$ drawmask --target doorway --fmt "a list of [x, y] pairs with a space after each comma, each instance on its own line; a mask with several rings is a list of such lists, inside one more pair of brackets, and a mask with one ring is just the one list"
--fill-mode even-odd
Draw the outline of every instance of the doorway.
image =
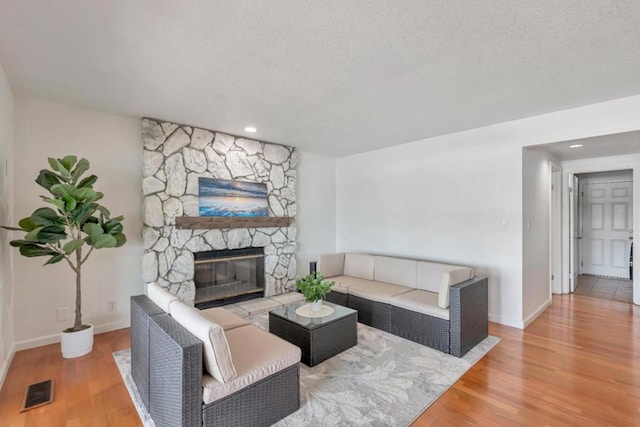
[[577, 275], [574, 292], [579, 295], [584, 295], [627, 302], [633, 302], [632, 274], [631, 269], [632, 265], [631, 256], [633, 237], [633, 170], [628, 170], [611, 171], [579, 174], [574, 175], [577, 204], [575, 223], [575, 259]]
[[[613, 195], [609, 204], [609, 214], [617, 223], [618, 232], [625, 230], [627, 235], [610, 237], [598, 248], [589, 247], [591, 258], [599, 256], [611, 258], [610, 266], [618, 270], [611, 280], [615, 280], [615, 292], [623, 293], [629, 280], [633, 283], [630, 287], [634, 304], [640, 305], [640, 271], [631, 264], [631, 237], [640, 240], [640, 130], [621, 133], [548, 143], [525, 147], [530, 152], [537, 152], [539, 157], [547, 160], [548, 164], [537, 169], [539, 179], [548, 169], [549, 220], [548, 224], [549, 240], [547, 249], [550, 260], [547, 279], [554, 294], [574, 293], [579, 284], [577, 279], [588, 277], [583, 265], [582, 222], [583, 216], [579, 209], [580, 195], [582, 191], [579, 176], [583, 178], [583, 185], [591, 173], [626, 171], [629, 195], [628, 206], [613, 206]], [[523, 162], [523, 181], [530, 185], [523, 185], [523, 207], [539, 189], [531, 181], [536, 175], [525, 169], [527, 163]], [[605, 209], [592, 208], [591, 219], [592, 224], [598, 220], [597, 214], [604, 220]], [[581, 292], [585, 292], [588, 287], [595, 288], [599, 277], [584, 280], [580, 281], [585, 286]], [[616, 199], [625, 194], [627, 190], [616, 189]], [[561, 220], [559, 225], [553, 220], [559, 209]], [[629, 273], [622, 276], [622, 272], [636, 269], [632, 279]], [[599, 284], [608, 284], [611, 289], [614, 283], [606, 283], [604, 275]], [[547, 202], [538, 197], [539, 208]], [[556, 205], [557, 197], [561, 198], [560, 207]], [[524, 222], [524, 226], [529, 228], [529, 222]], [[560, 169], [559, 186], [557, 173]], [[599, 275], [613, 273], [599, 272]], [[557, 242], [558, 233], [562, 238]], [[554, 192], [559, 187], [559, 193]]]

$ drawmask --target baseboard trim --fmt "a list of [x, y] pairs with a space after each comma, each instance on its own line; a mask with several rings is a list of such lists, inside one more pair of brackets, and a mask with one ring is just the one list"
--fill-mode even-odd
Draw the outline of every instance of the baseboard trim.
[[1, 367], [0, 368], [0, 391], [2, 388], [7, 374], [11, 364], [16, 351], [15, 346], [16, 345], [12, 345], [8, 356], [3, 362]]
[[527, 327], [539, 316], [549, 307], [550, 307], [552, 303], [552, 299], [549, 299], [546, 301], [535, 311], [524, 320], [524, 327], [523, 329]]
[[27, 340], [21, 341], [15, 343], [15, 351], [20, 351], [42, 346], [57, 343], [55, 342], [60, 342], [60, 332], [55, 334], [49, 335]]
[[129, 319], [125, 320], [118, 321], [96, 326], [94, 326], [95, 332], [97, 334], [108, 332], [116, 330], [130, 327], [130, 320]]
[[[14, 345], [14, 351], [20, 351], [60, 342], [60, 333], [54, 334], [17, 342]], [[108, 323], [100, 325], [94, 325], [94, 334], [99, 334], [129, 327], [130, 323], [129, 319]]]
[[512, 319], [507, 319], [497, 315], [488, 314], [488, 319], [490, 322], [497, 323], [507, 326], [512, 327], [519, 329], [524, 329], [524, 326], [522, 321], [520, 321]]

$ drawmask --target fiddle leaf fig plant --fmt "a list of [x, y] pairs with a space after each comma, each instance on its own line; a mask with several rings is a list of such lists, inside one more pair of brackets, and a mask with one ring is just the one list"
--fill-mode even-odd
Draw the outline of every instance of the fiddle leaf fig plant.
[[330, 291], [335, 282], [327, 282], [319, 272], [314, 272], [303, 278], [298, 275], [296, 282], [296, 286], [303, 294], [307, 302], [312, 302], [323, 299]]
[[26, 257], [48, 257], [44, 265], [65, 261], [76, 275], [76, 300], [74, 325], [63, 332], [76, 332], [90, 327], [82, 324], [81, 301], [81, 293], [82, 267], [94, 249], [113, 248], [123, 246], [126, 242], [126, 237], [123, 231], [123, 216], [111, 217], [108, 209], [97, 202], [103, 198], [103, 193], [93, 190], [93, 184], [98, 180], [94, 174], [83, 178], [91, 165], [85, 158], [78, 160], [73, 154], [60, 159], [48, 158], [50, 169], [41, 170], [35, 182], [47, 191], [48, 195], [39, 197], [50, 206], [38, 208], [31, 215], [20, 220], [17, 227], [1, 226], [5, 229], [25, 232], [23, 239], [10, 241], [10, 245], [19, 249], [20, 254]]

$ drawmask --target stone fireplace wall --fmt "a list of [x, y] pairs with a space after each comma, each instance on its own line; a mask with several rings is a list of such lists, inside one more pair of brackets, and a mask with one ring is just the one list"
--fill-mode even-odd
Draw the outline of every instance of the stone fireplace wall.
[[295, 148], [232, 136], [223, 133], [144, 118], [142, 122], [143, 160], [143, 240], [144, 244], [143, 277], [145, 282], [157, 281], [186, 302], [193, 303], [195, 295], [193, 252], [250, 247], [265, 247], [265, 293], [268, 297], [294, 289], [296, 270], [296, 234], [295, 221], [288, 227], [193, 230], [183, 230], [175, 228], [175, 218], [179, 216], [198, 216], [198, 177], [266, 183], [270, 216], [294, 217], [296, 213], [296, 177], [297, 155]]

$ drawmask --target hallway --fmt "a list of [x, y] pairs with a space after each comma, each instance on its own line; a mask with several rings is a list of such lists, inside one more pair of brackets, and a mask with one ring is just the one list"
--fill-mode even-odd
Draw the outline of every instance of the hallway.
[[625, 279], [608, 278], [597, 276], [583, 274], [578, 276], [577, 285], [575, 291], [575, 295], [580, 295], [631, 303], [633, 300], [633, 281]]

